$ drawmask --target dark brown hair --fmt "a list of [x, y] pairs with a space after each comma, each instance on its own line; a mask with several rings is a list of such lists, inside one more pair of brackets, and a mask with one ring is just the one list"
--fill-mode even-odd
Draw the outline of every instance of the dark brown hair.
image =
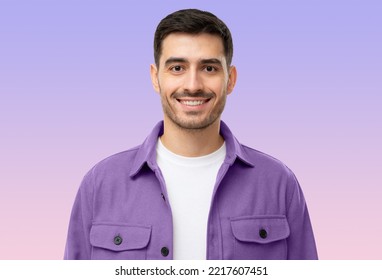
[[209, 12], [196, 9], [183, 9], [170, 14], [160, 21], [157, 27], [154, 38], [154, 57], [156, 65], [159, 66], [159, 61], [162, 49], [162, 42], [170, 33], [184, 33], [195, 34], [206, 33], [219, 36], [222, 40], [227, 63], [227, 67], [231, 65], [233, 53], [233, 45], [231, 33], [226, 24], [213, 14]]

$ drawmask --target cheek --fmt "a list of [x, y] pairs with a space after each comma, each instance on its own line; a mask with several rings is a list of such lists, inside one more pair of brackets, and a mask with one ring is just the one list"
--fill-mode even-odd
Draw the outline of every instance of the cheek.
[[210, 88], [216, 95], [218, 98], [224, 95], [225, 95], [225, 94], [227, 90], [226, 86], [222, 84], [218, 84], [220, 85], [215, 85], [215, 86]]
[[211, 78], [205, 81], [205, 83], [208, 87], [208, 88], [214, 92], [218, 95], [219, 95], [227, 90], [228, 80], [223, 77], [214, 77], [216, 78]]
[[168, 79], [163, 79], [159, 80], [160, 88], [162, 92], [166, 94], [170, 94], [176, 90], [179, 86], [179, 81], [175, 80], [176, 79], [172, 79], [166, 78]]

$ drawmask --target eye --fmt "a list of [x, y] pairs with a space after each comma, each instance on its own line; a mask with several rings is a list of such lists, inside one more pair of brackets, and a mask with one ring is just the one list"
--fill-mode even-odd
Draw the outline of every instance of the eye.
[[213, 72], [217, 71], [217, 68], [213, 66], [207, 66], [203, 69], [207, 72]]
[[183, 70], [183, 67], [179, 65], [174, 65], [176, 66], [173, 66], [169, 69], [174, 72], [179, 72]]

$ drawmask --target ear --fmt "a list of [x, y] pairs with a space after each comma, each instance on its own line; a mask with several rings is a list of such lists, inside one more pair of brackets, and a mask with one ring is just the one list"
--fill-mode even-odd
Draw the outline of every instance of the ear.
[[158, 72], [157, 68], [155, 64], [151, 64], [150, 67], [150, 74], [153, 87], [155, 91], [159, 93], [160, 91], [159, 83], [158, 78]]
[[235, 66], [230, 66], [229, 73], [227, 89], [227, 94], [230, 94], [233, 90], [235, 86], [237, 78], [237, 71]]

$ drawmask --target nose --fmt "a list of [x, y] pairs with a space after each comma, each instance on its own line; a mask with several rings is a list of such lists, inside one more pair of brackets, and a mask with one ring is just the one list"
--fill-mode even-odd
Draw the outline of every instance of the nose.
[[201, 91], [203, 87], [202, 78], [196, 69], [191, 71], [191, 70], [185, 75], [184, 86], [184, 91], [187, 91], [191, 93], [197, 92]]

